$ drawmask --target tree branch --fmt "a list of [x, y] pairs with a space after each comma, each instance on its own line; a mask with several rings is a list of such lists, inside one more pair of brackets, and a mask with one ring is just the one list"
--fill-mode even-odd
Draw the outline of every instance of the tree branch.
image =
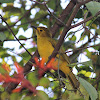
[[[66, 7], [60, 15], [58, 19], [60, 19], [63, 23], [64, 21], [68, 16], [76, 4], [77, 1], [75, 0], [71, 0], [67, 7]], [[50, 30], [52, 34], [52, 37], [54, 37], [58, 30], [62, 25], [57, 19], [56, 21], [53, 26], [53, 28], [52, 26]]]
[[88, 18], [76, 24], [71, 26], [70, 29], [74, 28], [82, 24], [87, 22], [93, 18], [98, 16], [99, 14], [100, 16], [100, 10], [95, 16], [91, 16]]
[[17, 38], [15, 34], [14, 34], [12, 30], [8, 24], [4, 19], [2, 16], [3, 15], [0, 15], [2, 20], [5, 22], [8, 28], [12, 34], [19, 43], [26, 51], [30, 56], [32, 56], [29, 52], [21, 43]]
[[[77, 49], [77, 52], [81, 50], [82, 50], [93, 47], [100, 46], [100, 44], [96, 44], [96, 45], [84, 47], [82, 47], [75, 49], [75, 52]], [[74, 52], [74, 50], [73, 50], [69, 51], [65, 52], [65, 53]]]
[[[32, 39], [36, 37], [37, 36], [33, 36], [29, 38], [24, 38], [18, 39], [19, 41], [24, 40]], [[11, 41], [18, 41], [15, 39], [6, 39], [2, 41], [0, 41], [0, 42]]]
[[[73, 63], [75, 58], [76, 59], [76, 56], [73, 55], [77, 55], [78, 56], [84, 49], [90, 48], [90, 47], [93, 47], [93, 46], [87, 46], [88, 43], [90, 43], [92, 39], [94, 39], [96, 36], [94, 36], [88, 40], [87, 42], [78, 48], [74, 50], [72, 55], [70, 55], [71, 60], [72, 59]], [[100, 44], [94, 45], [94, 46], [99, 46]], [[87, 46], [87, 47], [86, 46]], [[73, 58], [73, 59], [72, 58]]]
[[52, 59], [50, 58], [54, 58], [57, 54], [57, 53], [59, 50], [63, 42], [67, 32], [68, 32], [70, 28], [68, 27], [70, 27], [72, 22], [78, 11], [81, 5], [82, 4], [76, 4], [76, 6], [71, 15], [67, 23], [66, 24], [66, 25], [60, 37], [60, 39], [59, 39], [57, 44], [53, 52], [49, 58], [48, 62], [47, 63]]
[[71, 24], [78, 11], [81, 6], [82, 5], [89, 2], [90, 1], [92, 0], [85, 0], [87, 1], [80, 2], [76, 4], [76, 6], [73, 11], [68, 21], [67, 22], [65, 27], [60, 37], [60, 39], [59, 39], [57, 44], [53, 52], [49, 58], [48, 62], [47, 63], [53, 58], [56, 56], [63, 42], [67, 32], [69, 31]]
[[[24, 74], [25, 76], [28, 72], [29, 74], [29, 72], [32, 68], [34, 62], [35, 63], [34, 57], [40, 56], [39, 55], [37, 49], [36, 51], [32, 56], [29, 61], [25, 64], [24, 69]], [[16, 88], [18, 84], [12, 83], [13, 82], [9, 83], [10, 84], [6, 87], [6, 91], [9, 93], [11, 93], [13, 89], [15, 89]]]

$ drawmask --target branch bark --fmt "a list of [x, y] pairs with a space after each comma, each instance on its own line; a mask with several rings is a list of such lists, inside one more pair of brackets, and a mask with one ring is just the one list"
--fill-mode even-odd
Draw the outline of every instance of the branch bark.
[[[75, 0], [71, 0], [67, 7], [66, 7], [60, 15], [58, 19], [60, 19], [63, 23], [64, 21], [70, 13], [75, 6], [77, 1]], [[52, 26], [50, 30], [52, 34], [52, 37], [54, 37], [58, 30], [62, 25], [62, 23], [57, 20], [56, 21], [53, 26], [53, 28]]]
[[71, 24], [79, 9], [81, 5], [82, 4], [76, 4], [76, 6], [71, 15], [67, 23], [66, 22], [66, 26], [65, 26], [63, 31], [60, 37], [60, 39], [59, 39], [57, 44], [52, 54], [49, 58], [49, 59], [47, 63], [52, 59], [50, 58], [54, 58], [57, 54], [63, 42], [67, 32], [69, 31]]
[[66, 26], [65, 26], [63, 31], [60, 37], [60, 39], [59, 39], [57, 44], [53, 52], [49, 58], [48, 62], [46, 63], [48, 63], [53, 57], [54, 59], [57, 54], [61, 46], [68, 31], [70, 30], [71, 24], [78, 11], [81, 6], [91, 1], [92, 0], [85, 0], [87, 1], [79, 2], [77, 3], [76, 6], [73, 11], [69, 19], [66, 24]]
[[98, 16], [99, 14], [100, 16], [100, 10], [95, 16], [91, 16], [84, 20], [76, 24], [71, 26], [70, 29], [74, 28], [82, 24], [87, 22], [93, 18]]

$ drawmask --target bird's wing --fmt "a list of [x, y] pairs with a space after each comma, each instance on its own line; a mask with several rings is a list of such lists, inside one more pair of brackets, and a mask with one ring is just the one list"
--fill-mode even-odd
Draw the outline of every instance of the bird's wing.
[[[69, 65], [70, 63], [69, 57], [65, 54], [65, 53], [63, 49], [61, 47], [59, 54], [57, 54], [56, 58], [59, 59], [60, 57], [60, 60], [65, 60]], [[55, 47], [57, 43], [57, 41], [51, 38], [48, 38], [49, 42], [51, 43], [54, 48], [55, 48]]]

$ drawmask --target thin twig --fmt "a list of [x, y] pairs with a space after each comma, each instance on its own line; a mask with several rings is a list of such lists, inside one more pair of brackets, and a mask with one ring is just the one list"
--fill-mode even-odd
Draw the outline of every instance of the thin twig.
[[71, 26], [70, 29], [74, 28], [82, 24], [87, 22], [93, 18], [98, 16], [99, 14], [100, 16], [100, 10], [95, 16], [91, 16], [84, 20], [76, 24]]
[[[19, 20], [18, 20], [13, 24], [8, 27], [20, 26], [21, 25], [16, 25], [17, 23], [27, 16], [30, 12], [32, 8], [35, 8], [33, 7], [37, 5], [35, 3], [29, 10], [25, 12], [25, 14], [21, 17], [20, 18]], [[7, 30], [6, 26], [5, 28], [1, 28], [3, 29], [1, 30], [0, 31], [3, 31]]]
[[32, 8], [35, 8], [33, 7], [37, 5], [36, 4], [32, 5], [32, 7], [27, 11], [26, 11], [22, 17], [11, 26], [13, 26], [23, 19], [24, 18], [29, 14]]
[[[37, 36], [33, 36], [29, 38], [27, 38], [17, 39], [21, 41], [22, 40], [26, 40], [31, 39], [36, 37]], [[5, 39], [4, 41], [0, 41], [0, 42], [11, 41], [18, 41], [15, 39]]]
[[8, 24], [4, 19], [2, 16], [3, 15], [0, 15], [2, 20], [5, 22], [8, 28], [15, 38], [19, 43], [26, 51], [30, 56], [32, 56], [27, 49], [23, 46], [19, 40], [19, 38], [18, 40], [16, 36]]
[[84, 47], [85, 48], [78, 48], [74, 50], [66, 51], [65, 53], [73, 52], [74, 51], [78, 50], [82, 50], [93, 47], [100, 46], [100, 44], [96, 44], [96, 45]]
[[89, 33], [96, 37], [97, 38], [99, 38], [100, 39], [99, 37], [94, 35], [86, 26], [85, 29], [88, 33]]
[[[75, 7], [77, 0], [71, 0], [64, 10], [62, 12], [58, 18], [59, 19], [63, 22], [65, 22], [65, 21], [68, 17], [69, 14], [71, 14], [73, 8]], [[50, 30], [52, 34], [52, 37], [54, 37], [57, 32], [58, 31], [60, 27], [62, 27], [61, 23], [57, 20], [56, 21], [53, 26], [53, 28], [52, 26]]]
[[66, 24], [60, 20], [60, 19], [55, 16], [54, 17], [54, 13], [53, 15], [50, 10], [48, 8], [46, 4], [44, 2], [44, 5], [50, 14], [58, 21], [63, 25], [66, 26]]
[[[39, 21], [45, 18], [48, 14], [45, 15], [40, 17], [41, 18], [36, 18], [26, 22], [19, 24], [21, 25], [16, 25], [15, 23], [12, 25], [8, 25], [11, 27], [9, 28], [16, 26], [21, 26], [26, 24], [30, 24], [34, 22]], [[0, 29], [1, 32], [2, 30], [2, 32], [7, 30], [7, 27], [4, 27]], [[15, 25], [14, 26], [14, 24], [15, 24]]]
[[55, 16], [54, 17], [54, 13], [53, 15], [52, 13], [49, 9], [46, 4], [46, 2], [42, 2], [42, 3], [37, 1], [33, 1], [35, 0], [32, 1], [38, 4], [44, 5], [44, 6], [53, 17], [58, 21], [65, 26], [67, 25], [60, 20], [60, 19]]

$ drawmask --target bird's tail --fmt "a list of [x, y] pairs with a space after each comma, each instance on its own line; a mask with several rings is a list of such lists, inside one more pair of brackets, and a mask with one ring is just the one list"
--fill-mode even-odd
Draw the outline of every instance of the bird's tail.
[[70, 82], [70, 83], [75, 90], [76, 91], [79, 87], [80, 83], [79, 82], [76, 78], [74, 74], [71, 72], [70, 72], [68, 76], [67, 74], [67, 77]]
[[75, 92], [79, 87], [80, 83], [79, 82], [76, 78], [72, 71], [71, 70], [67, 65], [66, 67], [66, 63], [63, 62], [63, 64], [62, 62], [59, 69], [65, 74], [73, 88], [74, 88]]

